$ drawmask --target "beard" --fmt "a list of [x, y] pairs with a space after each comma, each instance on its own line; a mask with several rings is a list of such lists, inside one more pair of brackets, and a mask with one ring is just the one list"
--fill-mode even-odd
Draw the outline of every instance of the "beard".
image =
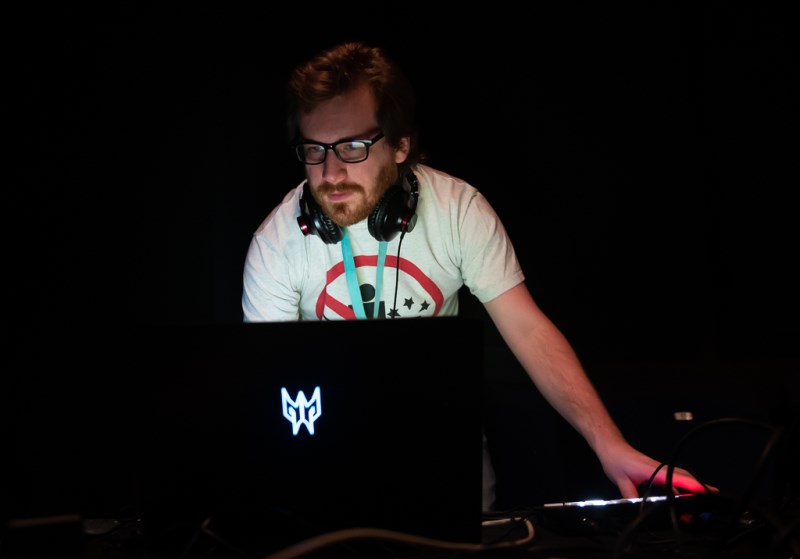
[[[335, 185], [327, 182], [320, 183], [316, 189], [312, 189], [312, 194], [324, 213], [337, 225], [341, 227], [347, 227], [366, 219], [372, 212], [391, 185], [395, 182], [398, 173], [395, 165], [389, 165], [380, 169], [376, 182], [376, 187], [370, 193], [360, 184], [352, 182], [343, 182]], [[348, 202], [330, 203], [327, 199], [327, 193], [335, 191], [341, 192], [348, 191], [355, 193]]]

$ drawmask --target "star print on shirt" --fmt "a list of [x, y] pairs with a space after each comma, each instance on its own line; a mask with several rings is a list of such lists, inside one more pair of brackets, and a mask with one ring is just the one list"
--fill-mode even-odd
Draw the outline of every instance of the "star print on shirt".
[[[403, 306], [411, 310], [414, 304], [413, 298], [406, 298], [404, 301]], [[419, 312], [423, 312], [427, 310], [430, 305], [429, 301], [423, 301], [419, 306]], [[396, 308], [395, 310], [392, 312], [396, 312]]]
[[[414, 305], [414, 301], [413, 298], [406, 298], [402, 306], [403, 306], [411, 310]], [[419, 306], [418, 312], [421, 313], [425, 311], [429, 308], [430, 304], [428, 301], [423, 301]], [[388, 316], [392, 318], [399, 317], [400, 315], [397, 308], [395, 306], [389, 311]], [[380, 305], [383, 306], [383, 301]]]
[[[385, 264], [386, 268], [398, 268], [398, 277], [402, 277], [401, 285], [408, 285], [408, 293], [401, 294], [403, 302], [400, 307], [388, 308], [389, 301], [381, 296], [380, 301], [376, 300], [377, 290], [374, 285], [368, 283], [358, 284], [365, 313], [368, 318], [375, 317], [375, 307], [378, 307], [377, 318], [408, 316], [420, 314], [437, 316], [444, 302], [444, 296], [435, 283], [412, 262], [387, 254]], [[320, 320], [333, 318], [356, 319], [356, 313], [350, 300], [344, 261], [339, 261], [326, 272], [326, 281], [314, 304], [314, 314]], [[360, 271], [374, 270], [378, 263], [378, 255], [358, 255], [353, 258], [356, 269]], [[395, 305], [398, 299], [397, 285], [385, 295], [392, 296]], [[418, 297], [422, 302], [416, 303]]]

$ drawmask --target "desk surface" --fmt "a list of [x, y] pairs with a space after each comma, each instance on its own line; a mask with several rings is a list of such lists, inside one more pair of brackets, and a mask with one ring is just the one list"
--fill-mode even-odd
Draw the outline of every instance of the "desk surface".
[[411, 534], [392, 533], [393, 538], [376, 532], [360, 531], [361, 537], [329, 537], [325, 545], [316, 546], [307, 540], [302, 548], [259, 549], [250, 542], [225, 540], [215, 533], [210, 519], [200, 523], [176, 523], [169, 535], [158, 540], [149, 537], [141, 519], [85, 519], [68, 515], [24, 523], [13, 521], [3, 527], [3, 557], [14, 559], [25, 557], [69, 559], [226, 559], [230, 558], [291, 559], [302, 557], [402, 557], [407, 559], [457, 556], [464, 551], [472, 557], [611, 559], [634, 556], [639, 558], [710, 557], [740, 559], [795, 556], [800, 548], [800, 508], [795, 501], [783, 504], [781, 510], [747, 510], [736, 513], [717, 508], [711, 513], [681, 511], [673, 524], [671, 515], [629, 518], [623, 523], [598, 523], [588, 512], [579, 523], [564, 524], [542, 514], [542, 508], [488, 516], [484, 520], [482, 543], [425, 541]]

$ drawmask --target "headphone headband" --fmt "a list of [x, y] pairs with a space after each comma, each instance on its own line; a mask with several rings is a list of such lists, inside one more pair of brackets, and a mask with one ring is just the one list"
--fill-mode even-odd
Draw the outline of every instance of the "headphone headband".
[[[399, 180], [391, 186], [378, 202], [368, 218], [368, 230], [377, 241], [390, 241], [398, 234], [412, 231], [417, 220], [416, 210], [419, 194], [418, 178], [409, 170], [402, 174]], [[300, 202], [301, 215], [297, 219], [298, 224], [304, 235], [317, 234], [326, 244], [337, 244], [343, 237], [343, 232], [322, 210], [313, 197], [306, 180], [303, 186], [303, 191]]]

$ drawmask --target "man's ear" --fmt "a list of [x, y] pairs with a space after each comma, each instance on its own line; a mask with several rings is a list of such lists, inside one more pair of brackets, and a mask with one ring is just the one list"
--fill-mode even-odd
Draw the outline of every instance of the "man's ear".
[[410, 150], [410, 137], [402, 137], [400, 140], [395, 152], [395, 163], [400, 164], [404, 162], [407, 158]]

